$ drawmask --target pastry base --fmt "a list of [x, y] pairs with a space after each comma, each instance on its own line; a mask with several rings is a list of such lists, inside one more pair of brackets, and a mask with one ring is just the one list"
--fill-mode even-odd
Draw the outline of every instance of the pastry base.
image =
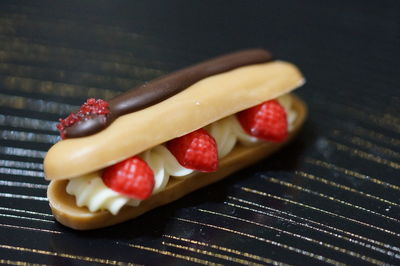
[[228, 155], [221, 160], [219, 166], [219, 171], [212, 173], [199, 173], [190, 178], [184, 179], [180, 179], [171, 178], [166, 188], [162, 191], [141, 202], [139, 206], [135, 207], [126, 206], [121, 209], [118, 215], [113, 215], [107, 211], [91, 212], [85, 207], [77, 207], [75, 203], [75, 197], [66, 193], [66, 186], [69, 180], [52, 180], [48, 188], [48, 197], [51, 209], [57, 221], [68, 227], [79, 230], [87, 230], [105, 227], [120, 223], [136, 217], [148, 211], [176, 200], [193, 191], [220, 180], [226, 177], [232, 173], [253, 163], [271, 154], [289, 142], [298, 132], [304, 122], [307, 113], [306, 104], [294, 95], [293, 98], [293, 108], [298, 115], [294, 124], [294, 129], [289, 135], [287, 141], [280, 143], [266, 143], [252, 147], [246, 147], [239, 145]]

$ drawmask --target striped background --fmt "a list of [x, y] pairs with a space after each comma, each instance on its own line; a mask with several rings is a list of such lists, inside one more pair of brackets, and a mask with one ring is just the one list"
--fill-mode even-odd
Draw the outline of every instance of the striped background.
[[[374, 2], [333, 3], [322, 6], [319, 1], [287, 1], [205, 1], [189, 3], [185, 1], [157, 1], [142, 2], [102, 1], [86, 3], [72, 2], [57, 3], [42, 1], [0, 1], [0, 264], [22, 265], [31, 263], [59, 265], [64, 263], [83, 264], [235, 264], [334, 264], [400, 264], [400, 51], [400, 9], [396, 1]], [[216, 184], [198, 191], [176, 202], [121, 225], [89, 232], [75, 232], [56, 223], [49, 210], [46, 194], [47, 183], [43, 180], [42, 161], [47, 149], [59, 138], [54, 126], [58, 119], [73, 110], [89, 97], [108, 99], [119, 92], [163, 74], [214, 55], [247, 47], [265, 47], [275, 52], [276, 56], [297, 63], [307, 78], [307, 84], [297, 93], [309, 104], [310, 116], [302, 132], [294, 143], [277, 154]]]

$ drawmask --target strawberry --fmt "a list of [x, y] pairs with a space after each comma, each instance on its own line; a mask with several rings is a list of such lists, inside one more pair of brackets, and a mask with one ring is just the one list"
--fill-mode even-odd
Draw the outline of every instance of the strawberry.
[[167, 147], [169, 150], [175, 157], [180, 164], [186, 168], [195, 170], [203, 172], [213, 172], [217, 170], [218, 166], [218, 157], [217, 146], [214, 138], [210, 135], [203, 129], [199, 129], [190, 133], [172, 140], [167, 143]]
[[137, 156], [134, 156], [123, 161], [106, 168], [102, 175], [103, 182], [106, 186], [115, 191], [125, 195], [133, 198], [142, 200], [148, 198], [152, 193], [155, 182], [153, 172], [146, 162]]
[[278, 101], [274, 100], [270, 100], [253, 107], [240, 112], [236, 115], [244, 131], [253, 136], [263, 140], [275, 142], [281, 142], [286, 139], [288, 134], [286, 114], [284, 108], [280, 105]]

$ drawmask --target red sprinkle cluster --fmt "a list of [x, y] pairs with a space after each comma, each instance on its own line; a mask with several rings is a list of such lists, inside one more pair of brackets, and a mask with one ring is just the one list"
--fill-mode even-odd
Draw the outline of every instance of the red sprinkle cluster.
[[93, 114], [100, 115], [106, 115], [110, 112], [108, 108], [109, 104], [105, 101], [101, 99], [97, 100], [93, 98], [90, 98], [81, 106], [79, 111], [75, 113], [71, 113], [67, 118], [63, 119], [59, 119], [60, 123], [56, 126], [60, 133], [62, 139], [65, 139], [65, 136], [64, 129], [71, 126], [80, 121], [83, 120]]

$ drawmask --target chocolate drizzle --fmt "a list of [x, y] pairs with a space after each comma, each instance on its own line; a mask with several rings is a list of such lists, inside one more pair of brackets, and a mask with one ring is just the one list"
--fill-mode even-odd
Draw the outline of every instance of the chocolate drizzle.
[[198, 81], [212, 75], [221, 73], [243, 66], [247, 65], [267, 62], [272, 60], [272, 56], [267, 51], [260, 49], [252, 49], [233, 53], [214, 58], [189, 67], [158, 78], [117, 96], [109, 101], [110, 114], [106, 115], [95, 115], [88, 119], [83, 120], [65, 129], [64, 134], [66, 138], [73, 138], [87, 136], [98, 132], [105, 128], [120, 116], [140, 110], [160, 102], [180, 92]]

